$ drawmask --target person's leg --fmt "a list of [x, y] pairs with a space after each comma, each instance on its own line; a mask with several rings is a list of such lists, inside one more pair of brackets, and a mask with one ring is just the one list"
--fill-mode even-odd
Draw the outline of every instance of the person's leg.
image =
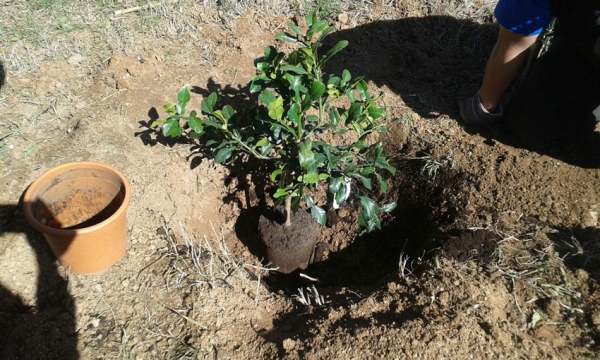
[[499, 36], [497, 41], [488, 60], [479, 94], [481, 103], [486, 110], [491, 113], [495, 112], [505, 91], [510, 85], [516, 76], [523, 62], [527, 56], [527, 51], [536, 41], [538, 35], [526, 36], [510, 32], [502, 26], [499, 32]]
[[495, 9], [494, 14], [501, 28], [497, 42], [488, 61], [480, 90], [473, 96], [458, 103], [460, 116], [467, 125], [480, 126], [485, 126], [503, 118], [503, 109], [500, 101], [504, 93], [516, 76], [527, 55], [527, 51], [535, 42], [537, 37], [550, 22], [552, 18], [551, 0], [499, 0]]

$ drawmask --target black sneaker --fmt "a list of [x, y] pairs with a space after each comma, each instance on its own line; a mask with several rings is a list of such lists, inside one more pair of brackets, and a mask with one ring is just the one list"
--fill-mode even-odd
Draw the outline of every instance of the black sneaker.
[[465, 123], [472, 126], [480, 127], [489, 125], [499, 120], [503, 117], [503, 111], [502, 104], [499, 104], [496, 110], [492, 113], [486, 110], [481, 103], [479, 92], [473, 96], [458, 103], [460, 116]]

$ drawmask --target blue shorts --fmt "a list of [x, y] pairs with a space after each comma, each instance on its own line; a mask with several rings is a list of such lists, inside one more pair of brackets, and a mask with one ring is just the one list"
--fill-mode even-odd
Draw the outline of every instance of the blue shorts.
[[540, 34], [545, 27], [549, 24], [552, 19], [552, 15], [551, 0], [499, 0], [495, 10], [494, 14], [499, 24], [510, 32], [526, 36], [531, 36]]

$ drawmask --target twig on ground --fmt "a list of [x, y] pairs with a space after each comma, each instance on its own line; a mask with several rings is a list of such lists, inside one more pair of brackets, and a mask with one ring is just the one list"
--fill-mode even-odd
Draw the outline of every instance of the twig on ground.
[[299, 276], [313, 282], [318, 282], [319, 280], [318, 278], [314, 278], [302, 273], [299, 273]]
[[[114, 14], [116, 16], [124, 15], [125, 14], [135, 12], [142, 10], [151, 9], [157, 7], [161, 5], [161, 1], [156, 3], [149, 3], [145, 5], [132, 7], [130, 8], [115, 11]], [[179, 0], [170, 0], [169, 3], [175, 3]]]

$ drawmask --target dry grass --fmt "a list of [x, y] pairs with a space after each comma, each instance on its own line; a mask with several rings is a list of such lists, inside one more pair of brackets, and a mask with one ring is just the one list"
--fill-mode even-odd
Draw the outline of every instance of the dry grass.
[[534, 314], [538, 300], [546, 300], [553, 299], [558, 302], [566, 315], [582, 314], [583, 312], [579, 307], [582, 303], [580, 289], [573, 289], [572, 281], [567, 274], [572, 272], [566, 270], [565, 257], [560, 257], [555, 244], [538, 228], [533, 228], [531, 232], [518, 236], [503, 233], [495, 254], [496, 259], [487, 266], [492, 271], [496, 271], [510, 282], [514, 294], [519, 293], [523, 296], [520, 300], [514, 295], [515, 306], [525, 319], [529, 319]]
[[[176, 53], [166, 55], [173, 64], [182, 64], [188, 62], [194, 48], [204, 48], [210, 53], [210, 44], [206, 43], [201, 24], [208, 23], [216, 24], [226, 31], [232, 30], [236, 19], [249, 10], [259, 12], [271, 17], [284, 16], [289, 18], [317, 11], [323, 17], [333, 19], [342, 14], [355, 24], [396, 17], [410, 16], [413, 12], [423, 13], [423, 7], [427, 7], [429, 15], [445, 15], [460, 18], [468, 18], [476, 22], [490, 22], [493, 1], [464, 0], [447, 2], [440, 0], [397, 2], [389, 0], [359, 0], [343, 1], [309, 0], [305, 1], [247, 0], [163, 0], [150, 2], [139, 0], [111, 0], [89, 1], [63, 0], [4, 0], [0, 14], [0, 59], [5, 69], [7, 81], [0, 94], [0, 112], [7, 107], [7, 98], [14, 97], [21, 101], [26, 100], [46, 108], [51, 100], [23, 94], [15, 80], [38, 69], [42, 63], [59, 60], [65, 61], [74, 56], [81, 56], [83, 60], [78, 65], [82, 73], [92, 76], [100, 69], [105, 68], [112, 54], [134, 54], [146, 51], [142, 38], [152, 37], [155, 41], [156, 48], [168, 49], [171, 42], [184, 40], [187, 45]], [[0, 125], [0, 139], [7, 139], [14, 133], [11, 123], [24, 123], [26, 119], [15, 117], [6, 120], [5, 116]], [[69, 106], [70, 93], [66, 92], [57, 99], [52, 99], [54, 109]], [[6, 141], [0, 140], [0, 153], [6, 153]], [[122, 10], [133, 10], [123, 14]]]
[[231, 289], [241, 286], [255, 289], [254, 293], [250, 294], [253, 298], [256, 305], [260, 301], [261, 279], [274, 269], [265, 268], [258, 262], [251, 263], [237, 259], [228, 248], [223, 233], [218, 232], [213, 226], [213, 236], [209, 238], [205, 236], [201, 239], [188, 235], [181, 223], [178, 224], [179, 232], [183, 236], [183, 241], [177, 241], [167, 222], [163, 222], [163, 230], [168, 246], [158, 249], [156, 255], [158, 260], [168, 259], [169, 265], [164, 275], [165, 283], [164, 292], [171, 292], [175, 289], [187, 289], [191, 287], [205, 287], [212, 289], [219, 287], [225, 287]]

